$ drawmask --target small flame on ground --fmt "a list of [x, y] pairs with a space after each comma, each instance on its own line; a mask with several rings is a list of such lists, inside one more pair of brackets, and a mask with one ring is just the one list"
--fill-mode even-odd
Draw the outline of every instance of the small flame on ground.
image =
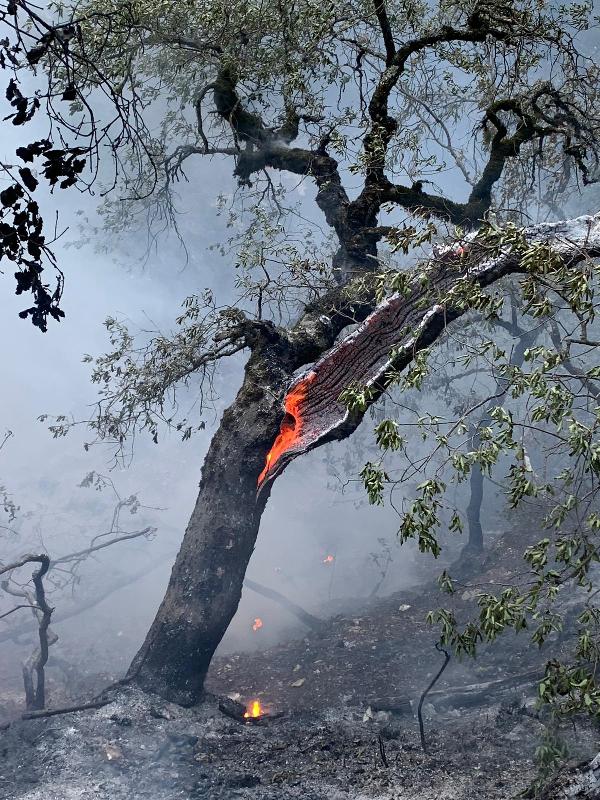
[[257, 631], [261, 628], [263, 627], [263, 623], [262, 619], [258, 618], [255, 618], [252, 627], [253, 631]]
[[323, 559], [323, 563], [326, 564], [330, 564], [334, 562], [335, 558], [333, 555], [329, 554]]
[[262, 715], [263, 711], [261, 707], [260, 701], [254, 700], [248, 705], [247, 710], [244, 714], [244, 718], [258, 718]]

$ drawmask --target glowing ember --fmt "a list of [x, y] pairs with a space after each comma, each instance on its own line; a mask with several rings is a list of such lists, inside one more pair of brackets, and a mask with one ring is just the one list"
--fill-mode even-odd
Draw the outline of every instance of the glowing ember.
[[247, 710], [244, 714], [244, 718], [259, 718], [263, 713], [260, 702], [258, 700], [254, 700], [248, 705]]
[[323, 559], [323, 563], [326, 564], [330, 564], [334, 562], [334, 560], [335, 560], [333, 555], [329, 554]]
[[300, 407], [306, 397], [310, 383], [315, 379], [315, 372], [311, 372], [288, 391], [284, 401], [285, 415], [281, 423], [280, 431], [267, 455], [265, 466], [258, 479], [259, 488], [276, 464], [283, 453], [289, 449], [299, 437], [302, 425], [302, 420], [300, 412]]
[[263, 621], [259, 618], [255, 618], [252, 627], [253, 631], [257, 631], [261, 628], [263, 627]]

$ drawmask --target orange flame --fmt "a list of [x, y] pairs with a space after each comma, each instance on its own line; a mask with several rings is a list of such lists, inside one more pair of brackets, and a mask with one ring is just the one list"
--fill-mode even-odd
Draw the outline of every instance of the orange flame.
[[334, 556], [330, 554], [323, 559], [323, 563], [326, 564], [330, 564], [334, 562]]
[[263, 621], [259, 618], [255, 618], [252, 627], [253, 631], [257, 631], [261, 628], [263, 627]]
[[254, 699], [247, 707], [247, 711], [243, 714], [244, 718], [258, 718], [262, 715], [263, 711], [261, 707], [260, 701]]
[[306, 398], [309, 386], [316, 376], [315, 372], [311, 372], [288, 391], [284, 401], [285, 415], [281, 423], [280, 431], [267, 455], [265, 466], [258, 479], [258, 487], [262, 484], [283, 453], [290, 448], [299, 437], [302, 426], [302, 419], [300, 413], [300, 406]]

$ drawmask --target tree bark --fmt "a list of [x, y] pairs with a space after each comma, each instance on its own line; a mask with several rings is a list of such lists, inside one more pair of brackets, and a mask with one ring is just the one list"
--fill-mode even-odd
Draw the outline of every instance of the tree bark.
[[372, 294], [364, 293], [351, 302], [336, 288], [316, 304], [308, 307], [299, 323], [290, 331], [284, 332], [267, 323], [260, 323], [245, 370], [243, 384], [234, 402], [224, 413], [205, 458], [197, 500], [172, 571], [167, 591], [144, 642], [128, 670], [127, 679], [180, 705], [191, 705], [200, 701], [206, 674], [213, 655], [238, 607], [246, 569], [254, 548], [261, 517], [270, 493], [271, 484], [258, 494], [258, 478], [265, 465], [266, 456], [278, 432], [282, 416], [282, 401], [294, 371], [327, 349], [350, 320], [349, 313], [362, 320], [372, 307]]
[[144, 688], [182, 705], [197, 703], [202, 695], [204, 681], [211, 659], [239, 604], [245, 572], [254, 548], [260, 520], [269, 493], [263, 493], [257, 499], [257, 479], [264, 465], [266, 454], [277, 432], [281, 415], [280, 405], [284, 387], [290, 377], [280, 364], [281, 359], [272, 352], [254, 352], [248, 363], [243, 384], [234, 402], [224, 413], [219, 427], [212, 440], [203, 466], [199, 494], [172, 572], [167, 592], [143, 645], [130, 667], [128, 677]]
[[[146, 689], [186, 706], [201, 700], [205, 678], [212, 656], [238, 607], [246, 568], [254, 548], [261, 517], [274, 479], [294, 457], [332, 439], [342, 439], [354, 432], [366, 410], [350, 413], [339, 401], [339, 392], [350, 383], [370, 386], [369, 405], [385, 391], [387, 370], [405, 368], [420, 350], [436, 341], [449, 322], [467, 311], [442, 300], [448, 291], [467, 278], [484, 286], [521, 269], [519, 256], [506, 250], [494, 259], [484, 252], [480, 261], [466, 271], [446, 263], [438, 253], [431, 293], [424, 291], [420, 281], [407, 297], [395, 296], [367, 315], [373, 300], [354, 302], [350, 299], [340, 302], [344, 289], [308, 309], [298, 325], [285, 335], [274, 329], [255, 346], [247, 364], [244, 382], [233, 404], [225, 412], [204, 462], [198, 499], [173, 569], [167, 592], [149, 632], [128, 673], [128, 678]], [[526, 233], [531, 240], [553, 241], [555, 249], [569, 264], [600, 253], [600, 216], [534, 227]], [[291, 444], [273, 466], [265, 471], [266, 455], [285, 426], [297, 429]], [[312, 376], [308, 392], [298, 397], [297, 417], [283, 416], [282, 403], [308, 374]], [[345, 324], [363, 319], [357, 330], [331, 347]], [[292, 379], [296, 369], [315, 360], [315, 364], [299, 378]], [[258, 479], [267, 472], [257, 495]]]

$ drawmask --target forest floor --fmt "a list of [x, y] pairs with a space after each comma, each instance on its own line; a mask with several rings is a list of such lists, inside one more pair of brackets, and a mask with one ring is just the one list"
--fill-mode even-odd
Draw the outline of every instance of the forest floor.
[[[9, 800], [151, 800], [253, 798], [257, 800], [484, 800], [514, 797], [535, 779], [534, 752], [545, 732], [544, 718], [535, 704], [535, 678], [543, 673], [544, 662], [566, 645], [559, 638], [539, 652], [528, 646], [526, 635], [504, 637], [496, 646], [483, 648], [476, 661], [458, 662], [453, 659], [423, 705], [427, 753], [422, 751], [415, 713], [419, 697], [444, 661], [435, 647], [436, 632], [423, 624], [426, 611], [442, 603], [452, 605], [459, 618], [472, 612], [474, 587], [501, 585], [516, 568], [524, 543], [517, 534], [500, 539], [470, 581], [450, 598], [438, 594], [433, 583], [417, 592], [403, 592], [366, 604], [359, 613], [341, 614], [327, 621], [321, 632], [259, 652], [234, 654], [214, 660], [207, 685], [211, 693], [199, 707], [183, 709], [129, 687], [110, 690], [111, 702], [103, 708], [36, 720], [14, 721], [0, 733], [0, 798]], [[245, 703], [258, 698], [269, 715], [257, 725], [235, 720], [220, 712], [216, 696], [228, 695]], [[572, 757], [590, 759], [600, 748], [600, 731], [579, 722], [568, 730]]]

